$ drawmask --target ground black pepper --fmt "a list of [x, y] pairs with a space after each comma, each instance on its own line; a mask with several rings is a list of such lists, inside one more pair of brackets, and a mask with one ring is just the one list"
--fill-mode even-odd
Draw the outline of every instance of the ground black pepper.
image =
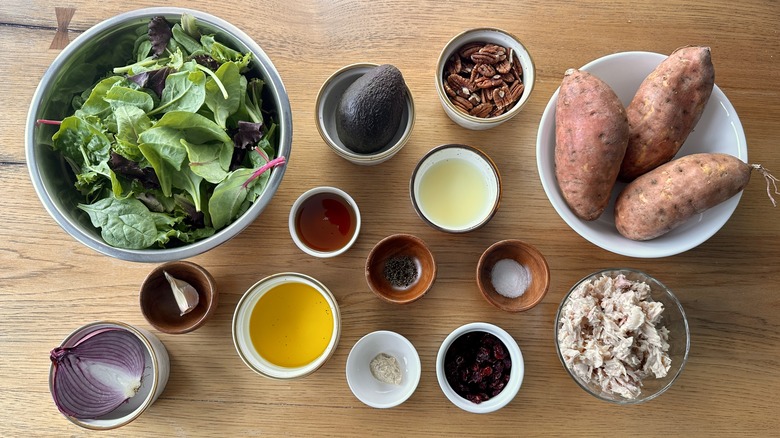
[[383, 274], [393, 287], [400, 288], [406, 288], [413, 284], [418, 279], [418, 270], [414, 259], [409, 256], [396, 256], [389, 258], [385, 264]]

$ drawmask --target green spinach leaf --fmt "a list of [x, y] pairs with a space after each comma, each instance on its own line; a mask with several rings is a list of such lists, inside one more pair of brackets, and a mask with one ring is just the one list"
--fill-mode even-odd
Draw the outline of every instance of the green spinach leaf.
[[217, 184], [224, 180], [228, 173], [233, 151], [233, 146], [228, 143], [215, 143], [195, 144], [183, 140], [182, 143], [187, 150], [190, 168], [195, 173], [199, 175], [211, 183]]
[[108, 197], [88, 205], [79, 203], [78, 207], [89, 214], [93, 226], [101, 228], [101, 235], [108, 244], [117, 247], [133, 249], [142, 249], [150, 247], [157, 241], [158, 233], [154, 217], [144, 204], [134, 198], [122, 199], [117, 199], [113, 197]]
[[166, 113], [172, 111], [178, 111], [197, 112], [204, 102], [206, 93], [205, 88], [206, 77], [204, 73], [199, 71], [190, 72], [188, 70], [168, 75], [165, 82], [166, 84], [161, 97], [160, 105], [147, 114], [152, 115], [159, 113]]
[[227, 178], [215, 187], [213, 194], [209, 202], [208, 208], [213, 227], [218, 230], [224, 227], [232, 221], [239, 213], [243, 204], [246, 200], [250, 188], [243, 185], [253, 173], [254, 169], [242, 168], [230, 173]]
[[214, 78], [208, 78], [206, 85], [206, 94], [205, 103], [214, 115], [215, 121], [222, 129], [226, 129], [226, 123], [228, 118], [238, 110], [241, 102], [240, 96], [246, 91], [242, 89], [241, 76], [238, 65], [232, 62], [227, 62], [222, 65], [214, 74], [224, 87], [229, 97], [224, 97], [222, 91]]
[[156, 128], [168, 128], [179, 131], [183, 137], [189, 142], [198, 144], [217, 141], [215, 142], [230, 143], [231, 139], [224, 130], [211, 120], [199, 114], [181, 111], [173, 111], [164, 115], [154, 126]]
[[107, 91], [104, 99], [116, 113], [116, 109], [121, 106], [131, 106], [147, 112], [151, 111], [154, 106], [154, 100], [148, 93], [123, 86], [116, 85]]

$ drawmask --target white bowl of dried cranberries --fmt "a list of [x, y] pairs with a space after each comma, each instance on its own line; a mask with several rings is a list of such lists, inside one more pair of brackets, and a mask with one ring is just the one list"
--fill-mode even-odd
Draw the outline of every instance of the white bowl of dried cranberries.
[[502, 408], [512, 401], [521, 387], [524, 375], [524, 363], [521, 351], [517, 343], [511, 335], [500, 327], [485, 322], [475, 322], [458, 327], [446, 337], [438, 352], [436, 366], [437, 379], [444, 394], [455, 406], [472, 413], [490, 413]]

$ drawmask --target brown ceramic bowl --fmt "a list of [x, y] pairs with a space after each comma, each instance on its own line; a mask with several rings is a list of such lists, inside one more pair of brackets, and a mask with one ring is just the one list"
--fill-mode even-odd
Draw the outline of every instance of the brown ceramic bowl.
[[[520, 240], [503, 240], [492, 245], [483, 253], [478, 262], [476, 276], [478, 286], [481, 293], [490, 304], [502, 310], [510, 312], [518, 312], [527, 310], [538, 304], [546, 294], [549, 288], [550, 274], [548, 265], [543, 254], [533, 246]], [[528, 269], [531, 279], [529, 286], [523, 294], [515, 298], [508, 298], [498, 293], [493, 285], [491, 277], [493, 266], [501, 260], [509, 258], [514, 260]]]
[[[423, 240], [415, 236], [407, 234], [396, 234], [387, 237], [378, 242], [370, 252], [366, 261], [365, 274], [370, 289], [381, 299], [389, 303], [404, 304], [414, 302], [423, 296], [432, 286], [436, 278], [437, 268], [433, 255]], [[413, 261], [416, 271], [416, 278], [407, 286], [395, 285], [386, 277], [385, 272], [388, 263], [396, 264], [405, 257], [409, 257]]]
[[[142, 284], [140, 291], [140, 303], [142, 314], [149, 323], [158, 330], [165, 333], [176, 334], [188, 333], [202, 326], [214, 312], [217, 306], [218, 298], [218, 293], [215, 280], [209, 272], [197, 264], [186, 261], [174, 261], [159, 265], [148, 275]], [[185, 314], [181, 315], [170, 286], [164, 275], [164, 271], [176, 278], [187, 282], [197, 290], [199, 295], [199, 302], [193, 310]]]

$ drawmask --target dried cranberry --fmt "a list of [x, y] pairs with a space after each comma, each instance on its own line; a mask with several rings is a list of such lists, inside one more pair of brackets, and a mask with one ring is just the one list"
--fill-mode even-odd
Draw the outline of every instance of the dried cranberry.
[[506, 350], [505, 350], [503, 345], [501, 344], [495, 344], [493, 347], [493, 355], [496, 359], [501, 360], [503, 360], [506, 356]]
[[479, 351], [477, 354], [476, 358], [477, 362], [481, 363], [485, 362], [490, 359], [490, 354], [487, 348], [483, 347], [480, 347]]

